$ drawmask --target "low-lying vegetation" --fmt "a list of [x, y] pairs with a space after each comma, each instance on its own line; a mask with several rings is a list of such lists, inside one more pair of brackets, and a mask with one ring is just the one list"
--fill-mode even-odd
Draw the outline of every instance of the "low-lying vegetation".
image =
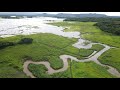
[[[59, 56], [66, 53], [70, 54], [72, 52], [67, 52], [62, 50], [62, 48], [66, 47], [70, 45], [71, 45], [77, 41], [77, 39], [72, 39], [66, 38], [59, 36], [51, 34], [36, 34], [32, 35], [22, 36], [22, 40], [24, 38], [32, 38], [33, 40], [31, 44], [17, 44], [13, 47], [14, 46], [10, 47], [9, 46], [4, 49], [1, 49], [0, 52], [0, 63], [7, 64], [16, 69], [18, 72], [23, 70], [23, 64], [26, 60], [30, 59], [34, 61], [49, 61], [51, 63], [51, 67], [54, 67], [52, 68], [57, 69], [63, 67], [62, 59], [61, 61], [59, 58]], [[21, 36], [16, 36], [12, 37], [0, 39], [0, 42], [9, 42], [7, 41], [12, 42], [19, 43], [17, 42], [21, 41]], [[2, 63], [5, 62], [7, 63]]]
[[[52, 23], [54, 25], [61, 26], [65, 27], [66, 24], [67, 27], [71, 27], [65, 31], [77, 31], [81, 33], [82, 38], [89, 40], [93, 42], [101, 43], [106, 44], [113, 47], [116, 47], [116, 49], [112, 49], [106, 52], [99, 57], [100, 62], [104, 64], [110, 65], [114, 67], [120, 72], [120, 66], [119, 68], [120, 64], [119, 66], [120, 59], [119, 54], [120, 54], [119, 50], [120, 46], [120, 36], [118, 35], [113, 34], [111, 33], [105, 32], [102, 30], [97, 26], [94, 25], [97, 23], [97, 22], [83, 22], [70, 21], [71, 22], [75, 22], [73, 23], [69, 23], [69, 21], [64, 21], [62, 24], [62, 22]], [[111, 20], [110, 22], [106, 22], [107, 25], [107, 23], [110, 24], [110, 23], [112, 24], [107, 26], [110, 27], [112, 27], [111, 30], [115, 28], [113, 27], [115, 27], [116, 30], [119, 29], [119, 21], [116, 21], [115, 23], [115, 21], [111, 23]], [[93, 48], [94, 50], [98, 51], [102, 49], [103, 48], [104, 48], [103, 46], [99, 45], [93, 45], [93, 47], [91, 49]], [[112, 23], [116, 24], [116, 26], [111, 25], [114, 24]], [[99, 23], [100, 23], [104, 24], [102, 22], [98, 22]], [[102, 25], [104, 26], [106, 25]], [[106, 30], [108, 30], [107, 28]], [[114, 31], [116, 31], [114, 30], [112, 30]]]
[[111, 49], [104, 53], [103, 55], [99, 57], [99, 61], [104, 64], [110, 65], [114, 67], [120, 72], [120, 48], [114, 48], [112, 49]]
[[29, 67], [30, 73], [31, 71], [33, 75], [38, 78], [71, 78], [70, 72], [70, 68], [69, 68], [65, 71], [64, 72], [54, 73], [50, 75], [47, 73], [47, 68], [43, 65], [41, 65], [29, 64], [28, 69]]
[[74, 78], [80, 77], [81, 78], [111, 78], [115, 77], [111, 75], [107, 70], [107, 68], [101, 66], [96, 64], [97, 63], [91, 62], [82, 63], [78, 62], [80, 63], [73, 61], [72, 64], [71, 68], [72, 66], [72, 74]]
[[21, 39], [18, 43], [19, 44], [31, 44], [33, 40], [32, 38], [25, 38]]
[[[33, 40], [31, 44], [17, 44], [13, 47], [14, 46], [10, 47], [9, 46], [4, 49], [1, 49], [0, 52], [0, 63], [6, 62], [7, 65], [15, 69], [19, 72], [22, 72], [23, 68], [23, 64], [26, 60], [39, 61], [46, 61], [50, 62], [51, 67], [57, 70], [63, 67], [63, 63], [62, 60], [60, 60], [59, 56], [62, 55], [66, 54], [67, 55], [71, 55], [78, 58], [84, 58], [84, 57], [89, 55], [94, 51], [92, 50], [84, 50], [80, 49], [80, 50], [71, 45], [77, 42], [77, 39], [73, 38], [68, 38], [55, 35], [51, 34], [45, 34], [41, 33], [43, 34], [37, 34], [22, 36], [22, 39], [21, 36], [17, 36], [6, 38], [0, 39], [1, 43], [3, 41], [7, 42], [8, 41], [17, 43], [25, 38], [29, 38]], [[58, 74], [61, 75], [61, 73]], [[66, 72], [68, 72], [67, 70]], [[89, 53], [86, 53], [87, 52]]]
[[41, 65], [29, 64], [28, 69], [31, 70], [29, 71], [33, 73], [32, 74], [36, 77], [40, 78], [44, 78], [47, 77], [48, 79], [49, 75], [46, 73], [47, 69], [44, 65]]
[[14, 46], [18, 44], [31, 44], [33, 40], [32, 38], [25, 38], [21, 39], [19, 42], [15, 43], [17, 42], [12, 42], [6, 41], [8, 42], [2, 41], [0, 41], [0, 49], [2, 49], [10, 46]]
[[77, 31], [81, 33], [81, 37], [85, 39], [89, 40], [93, 42], [97, 42], [105, 44], [116, 47], [120, 47], [120, 36], [111, 34], [112, 33], [108, 33], [103, 31], [99, 28], [96, 26], [94, 25], [98, 22], [80, 22], [72, 21], [75, 23], [69, 23], [69, 21], [66, 21], [62, 22], [52, 23], [52, 25], [61, 26], [66, 27], [66, 26], [71, 28], [68, 29], [64, 31]]
[[93, 62], [79, 63], [81, 62], [71, 61], [73, 62], [69, 61], [67, 62], [69, 62], [69, 66], [67, 70], [66, 71], [52, 74], [51, 75], [47, 74], [47, 68], [43, 65], [39, 65], [31, 64], [28, 66], [30, 71], [32, 72], [35, 77], [42, 78], [79, 78], [77, 77], [82, 78], [116, 78], [113, 76], [108, 72], [107, 73], [107, 68], [100, 66]]
[[[6, 47], [0, 50], [0, 77], [13, 77], [11, 76], [18, 77], [26, 77], [23, 73], [23, 64], [26, 60], [39, 61], [46, 61], [50, 62], [51, 67], [55, 69], [55, 70], [59, 69], [63, 67], [63, 63], [61, 59], [60, 61], [59, 55], [69, 55], [79, 58], [77, 59], [85, 58], [90, 55], [93, 51], [99, 51], [105, 47], [102, 46], [97, 44], [92, 47], [93, 48], [87, 49], [78, 49], [72, 46], [72, 44], [76, 43], [78, 39], [72, 38], [68, 38], [55, 35], [46, 33], [40, 33], [42, 34], [37, 34], [22, 36], [21, 38], [21, 35], [7, 38], [0, 38], [0, 42], [9, 42], [18, 43], [13, 46], [10, 46], [10, 44], [4, 46], [4, 43], [3, 46]], [[113, 53], [114, 50], [109, 51], [104, 54], [100, 58], [100, 62], [111, 65], [119, 70], [119, 63], [120, 59], [118, 53], [119, 55], [120, 41], [120, 37], [115, 35], [110, 34], [106, 32], [104, 32], [96, 26], [93, 25], [97, 22], [78, 22], [70, 23], [66, 21], [64, 22], [51, 23], [54, 25], [66, 27], [71, 27], [64, 30], [67, 31], [76, 31], [81, 32], [81, 37], [89, 40], [95, 42], [103, 43], [111, 46], [118, 47], [116, 51]], [[69, 68], [65, 71], [64, 72], [56, 73], [52, 75], [48, 75], [46, 72], [47, 70], [45, 66], [43, 65], [38, 65], [30, 64], [29, 67], [30, 71], [37, 77], [42, 78], [50, 77], [55, 78], [63, 77], [64, 78], [69, 78], [73, 77], [74, 78], [78, 77], [87, 78], [95, 77], [99, 78], [101, 77], [106, 78], [113, 77], [112, 75], [107, 72], [107, 68], [102, 67], [98, 65], [93, 62], [83, 63], [75, 62], [71, 62], [71, 64], [69, 64]], [[6, 69], [10, 68], [10, 74]], [[112, 59], [108, 55], [113, 55]], [[117, 54], [118, 58], [114, 59]], [[109, 52], [113, 54], [111, 54], [107, 53]], [[20, 76], [17, 74], [20, 73]], [[17, 72], [19, 73], [14, 73]]]
[[13, 42], [0, 42], [0, 49], [2, 49], [9, 46], [14, 46], [16, 44]]

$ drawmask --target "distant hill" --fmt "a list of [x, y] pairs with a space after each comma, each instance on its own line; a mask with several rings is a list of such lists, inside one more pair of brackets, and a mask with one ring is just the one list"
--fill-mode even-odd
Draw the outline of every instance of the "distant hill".
[[[62, 13], [56, 14], [49, 14], [43, 13], [45, 14], [41, 14], [41, 16], [46, 16], [50, 17], [48, 16], [52, 17], [63, 18], [87, 18], [88, 17], [93, 18], [91, 17], [99, 18], [103, 17], [103, 18], [107, 17], [114, 18], [120, 18], [120, 16], [108, 16], [104, 14], [95, 14], [97, 13], [93, 14], [92, 13], [86, 14], [66, 14]], [[40, 14], [39, 13], [39, 15], [40, 15]]]
[[24, 13], [0, 13], [1, 18], [3, 16], [4, 17], [5, 16], [9, 16], [7, 17], [12, 16], [22, 16], [33, 17], [37, 16], [46, 17], [51, 17], [64, 18], [80, 18], [93, 17], [99, 18], [100, 17], [107, 17], [116, 18], [120, 18], [120, 16], [108, 16], [104, 14], [95, 14], [97, 13], [93, 14], [95, 13], [91, 14], [93, 13], [85, 14], [66, 14], [62, 13], [56, 14], [50, 14], [44, 13], [40, 14], [36, 13], [26, 13], [22, 12]]
[[79, 17], [107, 17], [107, 15], [103, 14], [79, 14], [75, 16]]
[[103, 14], [90, 14], [92, 13], [88, 14], [66, 14], [60, 13], [62, 14], [57, 14], [56, 17], [65, 17], [74, 18], [78, 18], [91, 17], [107, 17], [107, 15]]

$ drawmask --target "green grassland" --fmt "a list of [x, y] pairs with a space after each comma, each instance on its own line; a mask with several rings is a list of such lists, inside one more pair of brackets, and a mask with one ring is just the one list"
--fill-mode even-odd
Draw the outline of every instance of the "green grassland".
[[[65, 54], [65, 51], [62, 50], [62, 48], [68, 46], [69, 44], [72, 45], [72, 43], [76, 42], [78, 40], [72, 39], [70, 39], [66, 38], [51, 34], [36, 34], [38, 35], [34, 35], [22, 36], [22, 38], [26, 37], [30, 38], [29, 37], [33, 38], [33, 43], [31, 44], [25, 44], [13, 46], [6, 47], [5, 49], [1, 49], [0, 52], [0, 63], [4, 63], [4, 62], [11, 66], [15, 68], [19, 71], [22, 71], [23, 69], [23, 64], [25, 60], [32, 59], [34, 61], [48, 61], [50, 62], [52, 67], [56, 69], [61, 68], [63, 64], [62, 65], [62, 61], [59, 58], [59, 57], [61, 54]], [[11, 41], [18, 42], [21, 38], [21, 36], [16, 36], [14, 37], [4, 38], [3, 40], [1, 37], [0, 41]], [[69, 51], [68, 53], [70, 53]]]
[[78, 22], [70, 23], [67, 21], [62, 22], [52, 23], [52, 25], [61, 26], [66, 27], [66, 26], [71, 28], [69, 29], [65, 29], [65, 31], [79, 31], [82, 35], [81, 34], [82, 38], [84, 38], [91, 41], [96, 42], [102, 43], [112, 46], [116, 47], [120, 47], [120, 36], [114, 35], [103, 31], [98, 28], [99, 27], [97, 27], [93, 25], [97, 22]]
[[[11, 74], [12, 73], [14, 74], [14, 77], [25, 77], [24, 73], [22, 72], [23, 68], [23, 63], [27, 60], [32, 59], [34, 61], [49, 61], [51, 65], [51, 67], [55, 69], [59, 69], [63, 67], [63, 63], [62, 60], [60, 60], [59, 56], [63, 54], [66, 54], [78, 57], [79, 58], [83, 58], [89, 55], [95, 50], [96, 50], [96, 47], [100, 47], [102, 50], [101, 46], [97, 45], [92, 47], [90, 50], [82, 49], [78, 49], [72, 46], [76, 41], [77, 43], [77, 39], [71, 39], [55, 35], [51, 34], [33, 34], [35, 35], [20, 36], [16, 36], [2, 39], [1, 37], [0, 41], [6, 41], [17, 42], [21, 40], [21, 38], [33, 38], [33, 43], [31, 44], [25, 44], [19, 45], [19, 44], [15, 46], [10, 46], [0, 50], [0, 65], [2, 65], [0, 69], [1, 72], [0, 73], [2, 76], [0, 76], [1, 77], [12, 77]], [[65, 71], [65, 72], [58, 73], [58, 74], [54, 74], [52, 77], [55, 75], [56, 77], [62, 73], [66, 73], [66, 77], [70, 77], [69, 76], [67, 73], [69, 71]], [[12, 72], [10, 73], [8, 71], [8, 69], [9, 67], [13, 69], [9, 70]], [[20, 75], [15, 73], [21, 73]], [[43, 67], [44, 66], [40, 67], [43, 68]], [[4, 69], [4, 70], [1, 69], [5, 68]], [[44, 76], [43, 74], [44, 78], [46, 75]], [[60, 76], [63, 77], [65, 76]]]
[[[6, 78], [13, 77], [19, 78], [20, 77], [27, 77], [23, 72], [23, 64], [26, 60], [39, 61], [46, 61], [50, 62], [52, 68], [56, 69], [56, 70], [61, 68], [63, 67], [63, 63], [62, 60], [60, 60], [59, 56], [64, 54], [71, 55], [78, 58], [79, 59], [89, 56], [94, 50], [98, 51], [104, 48], [103, 46], [96, 44], [98, 45], [93, 45], [93, 47], [92, 48], [87, 50], [85, 49], [77, 49], [71, 45], [77, 42], [77, 39], [73, 38], [68, 38], [55, 35], [46, 33], [40, 33], [42, 34], [38, 34], [28, 35], [24, 36], [20, 35], [7, 38], [0, 38], [0, 41], [8, 42], [18, 42], [22, 39], [20, 38], [32, 38], [33, 40], [32, 44], [21, 44], [23, 45], [18, 44], [14, 46], [10, 46], [3, 49], [0, 49], [0, 77]], [[107, 72], [107, 68], [104, 68], [98, 65], [93, 62], [85, 63], [72, 62], [72, 68], [70, 68], [70, 64], [68, 70], [64, 71], [65, 72], [56, 73], [52, 75], [48, 75], [48, 74], [44, 72], [47, 70], [45, 66], [41, 65], [37, 65], [31, 64], [29, 66], [30, 71], [33, 72], [34, 75], [40, 78], [40, 77], [44, 78], [45, 77], [51, 78], [52, 77], [56, 78], [59, 77], [63, 78], [78, 77], [97, 77], [97, 78], [101, 77], [105, 78], [114, 77]], [[97, 22], [76, 22], [72, 23], [66, 22], [61, 22], [57, 23], [50, 23], [53, 25], [61, 26], [66, 27], [70, 27], [70, 29], [65, 29], [65, 31], [77, 31], [81, 32], [82, 39], [83, 38], [84, 38], [94, 42], [104, 43], [109, 45], [111, 46], [120, 47], [120, 37], [110, 34], [106, 33], [102, 31], [94, 25]], [[114, 54], [112, 50], [107, 52], [104, 54], [102, 54], [106, 56], [101, 56], [100, 58], [100, 62], [107, 64], [109, 64], [117, 68], [118, 69], [119, 68], [119, 64], [112, 64], [113, 60], [116, 63], [120, 61], [120, 59], [119, 57], [115, 59], [115, 55], [119, 56], [119, 50], [118, 48], [118, 53], [114, 52]], [[110, 52], [112, 57], [111, 60], [107, 59], [103, 58], [106, 57], [108, 53], [109, 54], [108, 52]], [[72, 76], [71, 74], [72, 72]]]
[[79, 63], [81, 62], [72, 61], [70, 65], [70, 60], [69, 62], [69, 66], [67, 70], [63, 72], [57, 73], [55, 73], [51, 75], [49, 75], [46, 73], [47, 69], [44, 65], [39, 65], [31, 64], [29, 65], [29, 69], [33, 74], [35, 76], [39, 78], [79, 78], [77, 77], [82, 78], [116, 78], [107, 72], [107, 68], [100, 66], [93, 62]]
[[120, 72], [120, 48], [114, 48], [112, 49], [111, 49], [103, 54], [103, 55], [99, 57], [99, 59], [102, 63], [113, 66], [114, 67]]
[[[62, 26], [64, 27], [65, 25], [69, 27], [70, 25], [70, 29], [65, 29], [65, 31], [79, 31], [81, 34], [82, 38], [89, 40], [93, 42], [97, 42], [106, 44], [110, 46], [116, 47], [115, 49], [111, 49], [106, 52], [99, 57], [99, 59], [101, 63], [110, 65], [116, 68], [117, 68], [117, 71], [118, 69], [120, 73], [120, 56], [119, 58], [120, 54], [120, 36], [111, 34], [103, 31], [98, 28], [99, 27], [97, 27], [93, 25], [97, 22], [78, 22], [70, 23], [66, 21], [62, 22], [64, 23], [60, 22], [54, 24], [53, 22], [52, 25]], [[100, 50], [97, 48], [102, 48], [102, 47], [97, 45], [96, 47], [95, 45], [96, 49]], [[75, 26], [75, 30], [74, 28]]]
[[[2, 68], [0, 68], [1, 71], [1, 73], [7, 73], [7, 68], [9, 67], [13, 68], [11, 71], [13, 70], [13, 73], [15, 68], [16, 72], [22, 72], [23, 68], [23, 64], [26, 60], [41, 61], [49, 61], [51, 65], [51, 67], [55, 69], [59, 69], [63, 67], [63, 63], [62, 60], [60, 60], [59, 56], [65, 54], [71, 55], [79, 58], [83, 58], [90, 55], [95, 49], [93, 46], [94, 49], [87, 50], [85, 49], [77, 49], [71, 45], [77, 42], [77, 39], [73, 38], [71, 39], [55, 35], [45, 33], [47, 34], [38, 34], [22, 36], [17, 36], [6, 38], [0, 38], [1, 43], [2, 41], [7, 42], [7, 41], [12, 42], [16, 42], [16, 43], [20, 41], [22, 37], [23, 38], [31, 38], [33, 39], [33, 43], [31, 44], [21, 44], [23, 45], [18, 44], [14, 46], [10, 46], [0, 50], [0, 64], [5, 65], [3, 64], [7, 64], [8, 66], [8, 67], [1, 66], [2, 67], [4, 67], [5, 70], [3, 71], [1, 70]], [[8, 73], [7, 75], [9, 77], [10, 77]], [[21, 76], [22, 78], [22, 75]]]
[[27, 77], [22, 71], [18, 71], [15, 67], [8, 64], [9, 63], [3, 62], [5, 63], [0, 63], [0, 78], [27, 78]]
[[80, 63], [79, 61], [79, 63], [74, 61], [73, 60], [72, 64], [71, 68], [72, 66], [72, 71], [71, 69], [73, 77], [76, 78], [78, 77], [83, 78], [112, 78], [115, 76], [113, 76], [109, 73], [107, 72], [107, 68], [100, 66], [93, 62]]
[[[33, 73], [33, 75], [39, 78], [71, 78], [70, 69], [70, 63], [68, 69], [66, 71], [52, 74], [50, 75], [48, 75], [46, 71], [47, 71], [47, 68], [43, 65], [39, 65], [31, 64], [28, 66], [29, 70]], [[71, 62], [69, 61], [68, 61], [69, 63]]]

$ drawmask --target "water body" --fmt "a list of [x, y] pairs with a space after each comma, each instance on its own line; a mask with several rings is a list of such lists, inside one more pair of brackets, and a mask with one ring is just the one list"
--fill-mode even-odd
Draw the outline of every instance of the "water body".
[[[64, 20], [62, 19], [53, 18], [47, 17], [39, 17], [37, 18], [30, 18], [14, 19], [0, 19], [0, 37], [4, 38], [7, 37], [18, 35], [26, 35], [38, 33], [50, 33], [66, 37], [71, 38], [78, 38], [78, 42], [76, 42], [76, 43], [71, 46], [73, 46], [79, 49], [82, 48], [87, 49], [91, 48], [93, 44], [99, 44], [104, 46], [105, 48], [102, 50], [98, 52], [95, 51], [94, 53], [90, 55], [87, 59], [81, 60], [79, 60], [75, 57], [68, 55], [61, 55], [60, 58], [62, 61], [63, 59], [64, 67], [58, 70], [55, 70], [50, 67], [50, 63], [46, 62], [37, 62], [29, 61], [29, 60], [25, 62], [23, 66], [24, 70], [23, 70], [26, 75], [34, 78], [34, 77], [31, 72], [27, 68], [30, 63], [37, 64], [41, 64], [45, 65], [48, 69], [48, 74], [49, 74], [65, 71], [68, 67], [68, 63], [67, 61], [69, 57], [72, 60], [74, 60], [78, 62], [85, 62], [92, 61], [104, 67], [109, 67], [108, 72], [115, 76], [120, 77], [120, 73], [114, 68], [110, 66], [102, 64], [99, 62], [98, 57], [106, 51], [110, 49], [111, 47], [108, 46], [104, 44], [97, 43], [93, 43], [89, 41], [85, 40], [80, 37], [80, 32], [64, 32], [64, 30], [65, 28], [46, 24], [46, 23], [51, 22], [60, 22]], [[86, 45], [85, 42], [90, 43]]]
[[78, 38], [79, 38], [79, 32], [63, 32], [64, 27], [63, 29], [63, 27], [59, 27], [51, 25], [46, 24], [46, 23], [51, 22], [59, 22], [65, 20], [63, 19], [54, 18], [46, 17], [40, 17], [38, 18], [30, 18], [14, 19], [0, 19], [0, 37], [8, 37], [18, 35], [26, 35], [38, 33], [50, 33], [63, 36], [66, 37], [73, 38], [71, 37]]

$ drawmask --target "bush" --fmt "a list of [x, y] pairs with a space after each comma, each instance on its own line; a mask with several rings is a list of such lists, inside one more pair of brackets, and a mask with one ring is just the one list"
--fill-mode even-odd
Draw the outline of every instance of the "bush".
[[32, 57], [26, 55], [23, 57], [25, 61], [28, 60], [32, 60]]
[[0, 48], [4, 48], [10, 46], [14, 46], [16, 44], [13, 42], [0, 42]]
[[25, 38], [21, 39], [18, 43], [19, 44], [31, 44], [33, 40], [32, 38]]

